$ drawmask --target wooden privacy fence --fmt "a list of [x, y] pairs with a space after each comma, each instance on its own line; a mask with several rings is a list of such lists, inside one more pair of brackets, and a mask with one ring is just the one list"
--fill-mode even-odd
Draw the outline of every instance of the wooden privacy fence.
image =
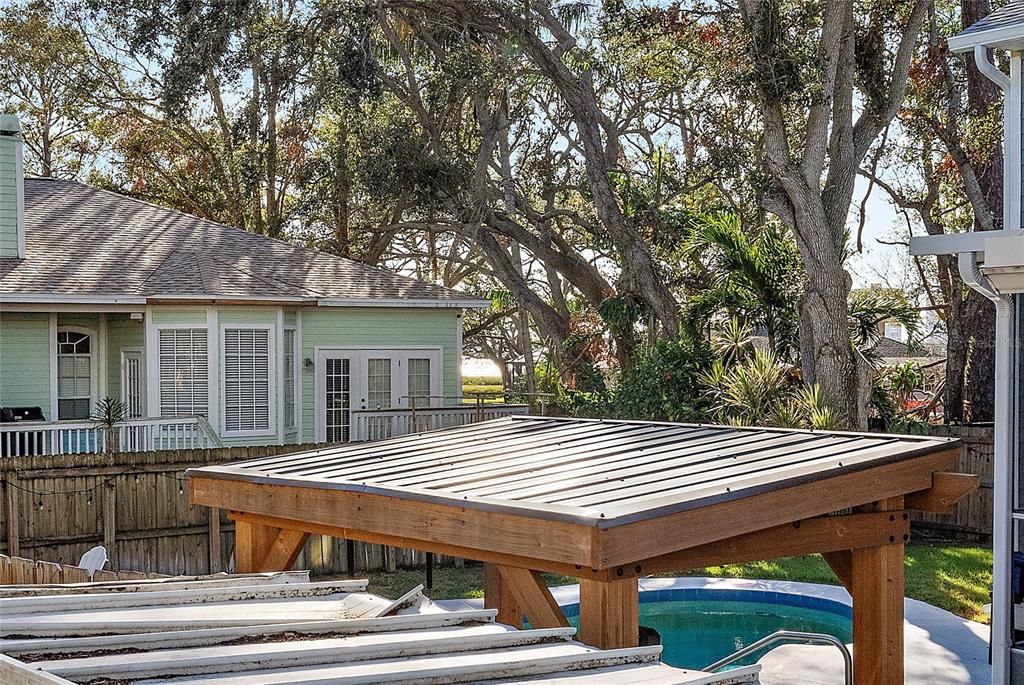
[[144, 572], [97, 570], [91, 580], [86, 569], [75, 566], [45, 561], [40, 561], [0, 554], [0, 585], [49, 584], [67, 584], [94, 581], [132, 581], [160, 577], [165, 577], [161, 574], [148, 574]]
[[[314, 445], [274, 445], [270, 446], [0, 458], [0, 477], [3, 483], [3, 501], [0, 510], [0, 551], [11, 557], [25, 557], [68, 566], [76, 564], [84, 552], [96, 545], [104, 545], [111, 560], [106, 569], [129, 570], [144, 574], [197, 575], [233, 570], [234, 525], [222, 511], [212, 517], [207, 507], [189, 505], [183, 473], [187, 468], [232, 462], [318, 447]], [[388, 569], [422, 564], [426, 557], [422, 553], [313, 535], [298, 559], [297, 567], [309, 569], [313, 574], [333, 574]], [[52, 569], [32, 573], [57, 573]], [[439, 557], [440, 564], [451, 560]]]
[[990, 540], [992, 532], [992, 502], [994, 442], [993, 429], [990, 425], [971, 426], [967, 425], [937, 425], [929, 427], [929, 435], [959, 438], [963, 441], [957, 471], [979, 475], [980, 486], [960, 501], [952, 514], [939, 514], [914, 511], [912, 518], [915, 528], [933, 530], [943, 535], [970, 540]]

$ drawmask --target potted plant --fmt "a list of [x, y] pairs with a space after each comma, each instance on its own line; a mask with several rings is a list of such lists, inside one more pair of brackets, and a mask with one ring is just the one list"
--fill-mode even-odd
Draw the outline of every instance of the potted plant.
[[128, 404], [118, 398], [107, 397], [100, 400], [96, 405], [92, 414], [91, 419], [96, 422], [98, 426], [103, 426], [105, 430], [105, 452], [110, 453], [117, 452], [119, 447], [118, 433], [116, 426], [128, 418]]

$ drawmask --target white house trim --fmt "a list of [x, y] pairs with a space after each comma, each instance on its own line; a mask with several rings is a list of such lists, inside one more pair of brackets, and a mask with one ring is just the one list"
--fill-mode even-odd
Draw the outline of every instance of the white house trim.
[[386, 308], [396, 307], [401, 308], [440, 308], [444, 309], [477, 308], [486, 308], [491, 306], [491, 301], [475, 298], [444, 300], [414, 299], [354, 299], [325, 298], [317, 301], [318, 306], [329, 307], [366, 307], [373, 308], [377, 307]]
[[24, 190], [24, 144], [19, 136], [14, 147], [16, 183], [15, 185], [16, 215], [17, 247], [18, 258], [22, 259], [26, 257], [25, 199]]
[[973, 49], [977, 46], [993, 47], [1007, 49], [1019, 49], [1024, 47], [1024, 36], [1020, 23], [1015, 25], [996, 28], [964, 34], [960, 34], [949, 37], [947, 43], [950, 51], [956, 53], [962, 53]]
[[58, 421], [58, 393], [57, 356], [57, 340], [58, 326], [56, 313], [49, 314], [49, 330], [50, 388], [50, 405], [49, 412], [51, 421]]
[[[278, 444], [284, 444], [285, 423], [284, 390], [286, 384], [291, 380], [283, 376], [285, 368], [283, 363], [284, 345], [284, 309], [279, 306], [276, 312], [276, 326], [272, 336], [275, 340], [276, 355], [273, 355], [281, 372], [281, 382], [278, 392], [271, 394], [272, 401], [277, 407], [276, 415], [280, 418], [277, 422], [277, 438]], [[273, 368], [271, 368], [271, 376], [273, 376]]]

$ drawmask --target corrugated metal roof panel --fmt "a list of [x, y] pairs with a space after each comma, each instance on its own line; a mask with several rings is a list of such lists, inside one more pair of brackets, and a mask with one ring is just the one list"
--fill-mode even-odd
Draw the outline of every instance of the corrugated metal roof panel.
[[916, 456], [950, 449], [952, 441], [946, 438], [644, 422], [568, 419], [518, 416], [438, 431], [199, 469], [198, 474], [235, 479], [346, 489], [488, 509], [513, 508], [542, 516], [599, 521], [605, 527], [673, 509], [681, 510], [791, 486], [811, 479], [831, 477]]

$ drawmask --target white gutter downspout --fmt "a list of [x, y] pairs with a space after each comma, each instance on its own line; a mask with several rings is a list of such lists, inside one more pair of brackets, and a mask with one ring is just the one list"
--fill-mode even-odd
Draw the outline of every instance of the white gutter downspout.
[[[967, 285], [993, 302], [996, 310], [995, 329], [993, 497], [993, 578], [991, 619], [992, 685], [1010, 685], [1010, 649], [1012, 645], [1012, 567], [1014, 492], [1013, 441], [1012, 428], [1014, 424], [1013, 405], [1014, 372], [1012, 347], [1015, 323], [1012, 299], [1000, 294], [980, 271], [978, 252], [966, 252], [958, 254], [958, 266], [961, 277]], [[1019, 174], [1009, 172], [1013, 165], [1020, 169], [1021, 141], [1021, 69], [1019, 55], [1014, 52], [1011, 57], [1011, 73], [1009, 77], [991, 63], [987, 46], [975, 45], [973, 54], [976, 68], [1004, 92], [1004, 176], [1003, 229], [1020, 229], [1020, 205], [1022, 189]]]
[[1011, 632], [1012, 618], [1012, 570], [1014, 491], [1013, 445], [1014, 405], [1014, 377], [1012, 344], [1015, 337], [1015, 320], [1012, 300], [994, 290], [979, 269], [977, 252], [959, 253], [958, 262], [960, 275], [966, 284], [992, 301], [995, 307], [994, 433], [993, 480], [993, 581], [991, 611], [992, 637], [992, 685], [1008, 685], [1010, 681], [1009, 655], [1013, 640]]

